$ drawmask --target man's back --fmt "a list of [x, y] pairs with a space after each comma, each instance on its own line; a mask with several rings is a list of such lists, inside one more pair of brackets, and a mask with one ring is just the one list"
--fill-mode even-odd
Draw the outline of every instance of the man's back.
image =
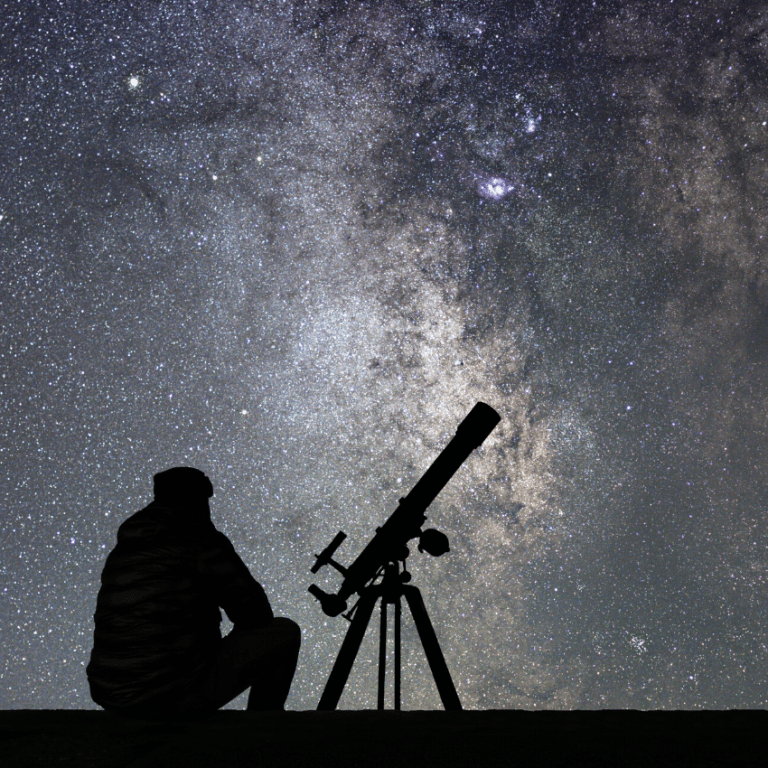
[[249, 573], [229, 542], [205, 515], [191, 515], [185, 508], [164, 506], [156, 501], [124, 522], [119, 528], [117, 545], [107, 558], [97, 601], [93, 652], [87, 669], [93, 700], [107, 709], [150, 705], [158, 708], [181, 697], [207, 669], [221, 642], [219, 605], [233, 621], [247, 619], [251, 626], [265, 625], [273, 615], [264, 591]]

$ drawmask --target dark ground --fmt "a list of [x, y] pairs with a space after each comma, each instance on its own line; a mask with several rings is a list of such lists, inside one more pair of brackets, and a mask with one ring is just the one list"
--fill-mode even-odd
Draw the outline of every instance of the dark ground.
[[175, 765], [193, 768], [200, 766], [290, 766], [294, 768], [358, 768], [362, 766], [546, 766], [677, 766], [740, 766], [768, 764], [768, 711], [637, 712], [633, 711], [529, 712], [522, 711], [408, 712], [385, 711], [295, 712], [259, 714], [242, 711], [223, 711], [200, 723], [163, 724], [124, 720], [101, 711], [19, 710], [0, 712], [0, 766], [132, 768]]

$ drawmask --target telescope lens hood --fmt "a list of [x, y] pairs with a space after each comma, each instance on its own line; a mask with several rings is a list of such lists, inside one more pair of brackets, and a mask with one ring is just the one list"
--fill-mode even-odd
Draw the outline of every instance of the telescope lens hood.
[[456, 434], [461, 436], [462, 440], [466, 440], [474, 448], [479, 447], [489, 435], [500, 421], [501, 417], [492, 407], [487, 404], [479, 401], [459, 425]]

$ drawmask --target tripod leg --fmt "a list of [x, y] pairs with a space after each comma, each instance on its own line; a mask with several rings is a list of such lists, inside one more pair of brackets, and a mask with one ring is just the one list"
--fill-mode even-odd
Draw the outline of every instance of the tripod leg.
[[408, 584], [401, 589], [407, 600], [438, 690], [445, 710], [462, 710], [461, 704], [436, 636], [427, 612], [419, 588]]
[[376, 590], [370, 590], [361, 597], [346, 635], [335, 662], [318, 706], [318, 710], [335, 710], [340, 698], [359, 649], [366, 630], [374, 607], [380, 593]]
[[386, 667], [386, 647], [387, 615], [386, 602], [383, 598], [380, 605], [381, 616], [380, 627], [379, 671], [378, 680], [378, 701], [377, 710], [384, 710], [385, 669]]
[[401, 710], [401, 601], [399, 596], [395, 603], [394, 649], [394, 710]]

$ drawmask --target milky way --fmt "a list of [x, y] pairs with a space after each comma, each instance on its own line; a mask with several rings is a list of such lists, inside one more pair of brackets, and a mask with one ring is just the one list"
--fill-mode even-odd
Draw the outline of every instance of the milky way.
[[[344, 618], [327, 618], [307, 590], [313, 558], [342, 529], [349, 535], [336, 557], [349, 564], [441, 450], [475, 401], [491, 403], [503, 421], [428, 509], [429, 523], [448, 533], [452, 551], [439, 559], [414, 552], [407, 565], [424, 597], [465, 708], [683, 708], [764, 707], [768, 700], [766, 460], [768, 453], [768, 276], [766, 272], [768, 161], [768, 3], [732, 11], [733, 3], [399, 2], [104, 2], [18, 2], [3, 18], [0, 68], [1, 450], [3, 515], [1, 707], [7, 708], [92, 708], [85, 676], [99, 576], [120, 522], [151, 499], [151, 474], [174, 465], [196, 465], [214, 481], [213, 517], [266, 589], [276, 611], [303, 627], [303, 651], [288, 707], [314, 709], [346, 629]], [[413, 627], [405, 615], [403, 707], [441, 707]], [[375, 633], [372, 628], [341, 702], [343, 708], [375, 707]], [[330, 572], [318, 583], [339, 586]]]

